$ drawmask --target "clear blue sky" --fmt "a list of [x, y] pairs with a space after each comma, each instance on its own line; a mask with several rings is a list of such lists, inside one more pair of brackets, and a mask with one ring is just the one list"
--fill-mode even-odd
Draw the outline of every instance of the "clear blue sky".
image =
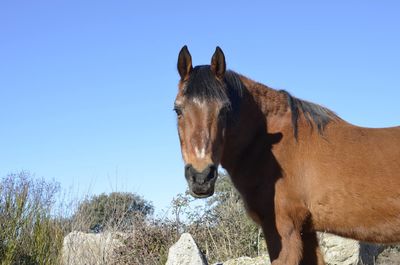
[[400, 5], [398, 1], [329, 1], [263, 1], [104, 1], [10, 1], [0, 2], [0, 176], [26, 169], [37, 176], [59, 181], [64, 189], [71, 187], [79, 194], [108, 192], [115, 190], [135, 192], [152, 201], [159, 211], [167, 206], [175, 194], [185, 191], [186, 187], [176, 128], [175, 116], [172, 110], [178, 79], [176, 68], [177, 53], [184, 44], [188, 45], [193, 57], [194, 64], [208, 64], [216, 45], [220, 45], [225, 53], [229, 68], [278, 89], [285, 89], [297, 96], [326, 106], [337, 112], [341, 117], [355, 124], [372, 127], [400, 125]]

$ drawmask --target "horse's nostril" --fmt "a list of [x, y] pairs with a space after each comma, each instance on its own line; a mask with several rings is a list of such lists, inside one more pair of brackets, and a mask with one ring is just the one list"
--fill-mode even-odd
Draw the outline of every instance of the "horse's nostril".
[[185, 164], [185, 175], [187, 179], [192, 179], [194, 178], [194, 174], [192, 165], [191, 164], [187, 164], [186, 166]]
[[207, 180], [210, 180], [216, 177], [217, 172], [217, 168], [213, 165], [209, 167], [209, 171], [207, 175]]
[[187, 171], [191, 169], [192, 167], [192, 165], [190, 164], [186, 164], [185, 167], [185, 171]]

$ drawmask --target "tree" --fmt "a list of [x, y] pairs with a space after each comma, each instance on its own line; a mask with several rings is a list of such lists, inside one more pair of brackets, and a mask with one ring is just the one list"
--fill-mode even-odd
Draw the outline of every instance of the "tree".
[[100, 232], [105, 230], [106, 228], [114, 230], [123, 231], [130, 228], [135, 222], [144, 220], [146, 216], [153, 214], [154, 210], [151, 202], [145, 200], [141, 197], [133, 193], [113, 192], [114, 193], [96, 195], [83, 201], [78, 207], [77, 211], [73, 217], [73, 221], [77, 227], [78, 230], [94, 232]]

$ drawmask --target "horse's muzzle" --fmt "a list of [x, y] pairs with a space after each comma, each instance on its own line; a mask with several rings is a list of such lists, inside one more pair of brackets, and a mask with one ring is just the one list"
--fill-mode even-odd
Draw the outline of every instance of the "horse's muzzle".
[[192, 197], [201, 198], [205, 198], [213, 195], [215, 183], [218, 176], [218, 172], [216, 166], [212, 164], [208, 165], [202, 172], [197, 171], [190, 163], [185, 166], [185, 176], [187, 180]]

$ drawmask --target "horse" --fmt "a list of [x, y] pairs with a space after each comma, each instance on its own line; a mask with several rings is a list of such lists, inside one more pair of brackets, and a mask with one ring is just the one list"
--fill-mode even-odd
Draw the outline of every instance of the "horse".
[[180, 77], [174, 108], [177, 115], [177, 124], [182, 156], [185, 164], [184, 173], [191, 195], [197, 198], [212, 196], [220, 165], [228, 172], [235, 187], [241, 195], [248, 214], [262, 229], [265, 236], [268, 252], [273, 265], [325, 265], [317, 240], [317, 231], [332, 233], [341, 236], [367, 242], [380, 243], [400, 242], [400, 127], [384, 128], [364, 128], [350, 124], [327, 108], [295, 97], [286, 91], [273, 89], [226, 68], [225, 56], [221, 48], [217, 47], [209, 65], [192, 66], [192, 58], [186, 45], [179, 52], [177, 67]]

